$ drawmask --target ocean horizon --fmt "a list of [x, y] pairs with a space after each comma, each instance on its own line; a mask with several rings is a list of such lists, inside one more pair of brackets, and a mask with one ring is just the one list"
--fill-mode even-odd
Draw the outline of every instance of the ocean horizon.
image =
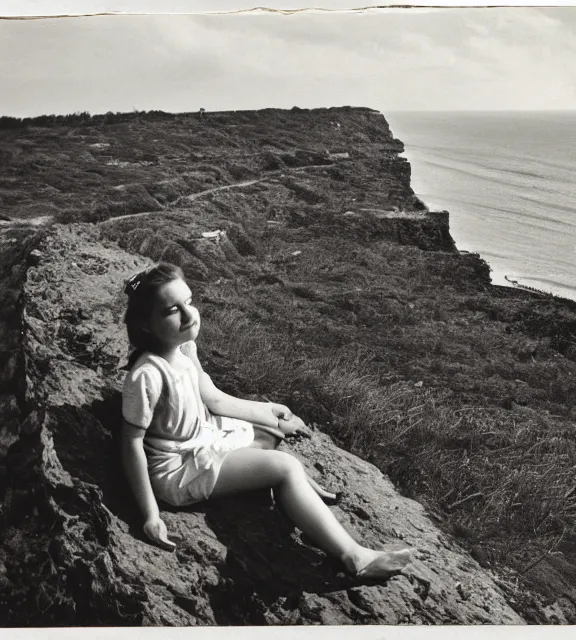
[[428, 111], [383, 112], [395, 137], [405, 144], [405, 156], [412, 166], [412, 186], [415, 192], [431, 210], [448, 210], [450, 214], [450, 230], [458, 249], [477, 253], [490, 264], [492, 283], [511, 287], [510, 281], [555, 295], [576, 300], [576, 283], [573, 276], [576, 259], [576, 111]]

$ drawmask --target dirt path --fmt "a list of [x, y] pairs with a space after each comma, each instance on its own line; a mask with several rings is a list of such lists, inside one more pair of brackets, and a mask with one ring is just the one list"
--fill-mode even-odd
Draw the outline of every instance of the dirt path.
[[[269, 175], [267, 177], [240, 182], [228, 185], [225, 185], [204, 190], [187, 196], [183, 196], [170, 205], [174, 206], [185, 200], [192, 202], [202, 197], [218, 192], [247, 187], [256, 184], [271, 180]], [[293, 171], [298, 172], [310, 169], [325, 169], [334, 165], [309, 165], [309, 166], [290, 168], [273, 172], [280, 175], [284, 173]], [[108, 221], [117, 221], [126, 218], [130, 218], [138, 216], [149, 215], [154, 212], [138, 212], [140, 213], [126, 214], [109, 218]]]
[[[184, 200], [193, 201], [210, 194], [222, 191], [246, 187], [258, 183], [266, 181], [267, 178], [257, 179], [216, 187], [191, 194], [187, 196], [183, 196], [171, 204], [171, 206], [177, 206], [177, 203]], [[127, 218], [131, 218], [140, 216], [149, 215], [156, 212], [144, 211], [146, 212], [141, 212], [111, 217], [104, 222], [116, 221]]]
[[232, 189], [240, 188], [248, 186], [265, 181], [266, 178], [251, 180], [213, 188], [185, 196], [182, 198], [187, 200], [192, 201], [209, 194]]

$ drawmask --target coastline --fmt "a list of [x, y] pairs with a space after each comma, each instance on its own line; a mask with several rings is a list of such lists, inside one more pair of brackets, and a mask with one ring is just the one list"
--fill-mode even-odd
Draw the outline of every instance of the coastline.
[[450, 232], [458, 249], [476, 253], [490, 265], [492, 283], [502, 286], [512, 286], [576, 302], [576, 288], [573, 282], [574, 249], [576, 245], [576, 227], [573, 220], [572, 193], [576, 180], [572, 161], [570, 122], [553, 114], [522, 112], [495, 113], [465, 112], [422, 114], [395, 112], [387, 114], [393, 133], [405, 143], [403, 155], [411, 165], [411, 183], [416, 195], [431, 208], [450, 211]]
[[[527, 283], [533, 282], [529, 278], [517, 279], [509, 275], [503, 270], [494, 268], [481, 252], [470, 251], [461, 249], [456, 244], [457, 250], [462, 254], [470, 254], [475, 253], [489, 265], [490, 273], [491, 285], [516, 290], [528, 291], [561, 301], [568, 301], [576, 303], [576, 295], [569, 289], [564, 292], [555, 288], [549, 291], [533, 286]], [[573, 298], [568, 294], [572, 294]], [[537, 282], [535, 278], [533, 281]]]
[[[458, 252], [463, 255], [470, 254], [477, 254], [489, 267], [491, 284], [495, 286], [518, 290], [518, 289], [535, 293], [562, 301], [568, 301], [576, 303], [576, 292], [572, 289], [558, 285], [551, 285], [549, 290], [536, 286], [541, 280], [536, 277], [532, 278], [512, 275], [510, 271], [496, 267], [493, 264], [482, 250], [475, 250], [462, 248], [458, 243], [450, 227], [453, 220], [454, 212], [437, 203], [429, 204], [421, 193], [415, 190], [416, 195], [432, 213], [442, 210], [448, 212], [449, 233]], [[408, 156], [405, 151], [402, 155], [410, 163], [410, 167], [413, 168], [413, 162]]]

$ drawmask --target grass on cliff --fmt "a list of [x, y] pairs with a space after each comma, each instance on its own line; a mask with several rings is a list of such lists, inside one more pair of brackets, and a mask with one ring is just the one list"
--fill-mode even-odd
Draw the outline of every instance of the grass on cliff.
[[216, 348], [241, 369], [242, 386], [286, 402], [308, 422], [317, 422], [348, 449], [375, 464], [394, 479], [405, 494], [422, 499], [432, 512], [449, 519], [452, 531], [472, 546], [481, 548], [479, 559], [490, 565], [507, 564], [522, 572], [529, 570], [537, 558], [552, 552], [571, 531], [576, 514], [576, 445], [571, 432], [544, 414], [524, 408], [520, 420], [512, 416], [506, 419], [499, 410], [474, 406], [463, 406], [445, 393], [412, 383], [402, 382], [384, 386], [369, 350], [359, 352], [355, 346], [342, 349], [333, 357], [313, 357], [295, 352], [291, 344], [278, 342], [278, 337], [237, 311], [229, 310], [211, 318], [205, 326], [203, 340], [207, 348]]

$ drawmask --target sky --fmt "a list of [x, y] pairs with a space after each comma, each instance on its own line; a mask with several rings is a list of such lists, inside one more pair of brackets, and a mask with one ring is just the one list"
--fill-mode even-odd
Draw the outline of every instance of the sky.
[[[502, 8], [389, 9], [360, 12], [218, 15], [122, 15], [0, 21], [0, 114], [19, 117], [56, 113], [150, 110], [181, 111], [335, 106], [346, 105], [370, 107], [384, 112], [410, 110], [576, 110], [576, 7], [506, 7]], [[216, 10], [225, 11], [253, 5], [231, 0], [198, 1], [166, 0], [160, 5], [157, 0], [101, 0], [66, 2], [0, 0], [0, 15], [66, 13], [71, 7], [76, 11], [157, 11], [172, 12]], [[320, 6], [342, 10], [367, 3], [326, 0]], [[306, 2], [266, 2], [267, 7], [306, 7]]]

